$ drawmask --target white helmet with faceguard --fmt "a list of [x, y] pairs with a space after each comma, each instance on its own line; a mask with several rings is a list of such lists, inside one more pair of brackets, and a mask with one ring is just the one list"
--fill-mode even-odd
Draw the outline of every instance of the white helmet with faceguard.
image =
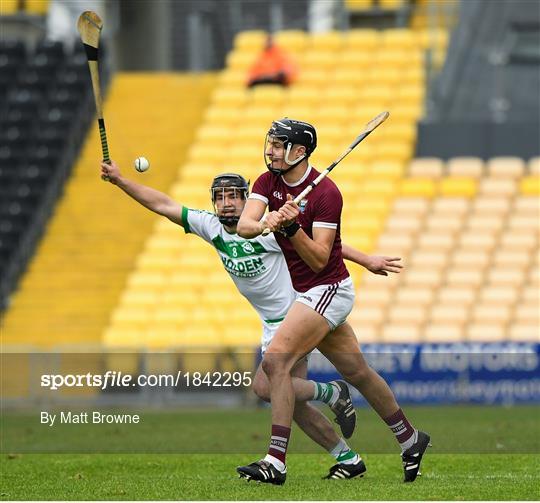
[[[317, 145], [317, 137], [315, 128], [308, 123], [287, 118], [284, 118], [273, 122], [271, 127], [267, 134], [265, 144], [265, 163], [267, 167], [273, 174], [278, 175], [284, 174], [297, 165], [304, 159], [309, 157], [315, 149]], [[290, 167], [284, 170], [273, 168], [266, 154], [269, 142], [276, 140], [283, 141], [284, 149], [284, 161]], [[306, 153], [294, 159], [288, 159], [292, 148], [296, 144], [306, 147]]]
[[225, 173], [217, 176], [213, 179], [210, 190], [214, 211], [223, 225], [232, 226], [237, 224], [240, 216], [233, 215], [229, 216], [219, 215], [216, 209], [215, 203], [218, 192], [222, 194], [222, 200], [225, 200], [225, 191], [234, 191], [235, 195], [237, 190], [244, 201], [247, 200], [249, 193], [249, 182], [245, 178], [238, 174], [232, 173]]

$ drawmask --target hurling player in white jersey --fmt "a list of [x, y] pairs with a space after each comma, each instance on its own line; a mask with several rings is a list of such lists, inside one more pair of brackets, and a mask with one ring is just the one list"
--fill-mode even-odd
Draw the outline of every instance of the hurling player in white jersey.
[[[101, 164], [101, 174], [146, 208], [165, 217], [183, 227], [186, 233], [198, 235], [216, 249], [224, 267], [237, 287], [258, 313], [263, 326], [261, 348], [264, 352], [296, 297], [285, 260], [280, 248], [272, 234], [245, 240], [236, 234], [236, 226], [248, 196], [249, 184], [241, 175], [228, 173], [215, 177], [211, 187], [211, 196], [215, 213], [187, 208], [159, 191], [123, 177], [116, 163]], [[295, 398], [294, 420], [308, 436], [335, 457], [337, 464], [333, 466], [327, 478], [352, 478], [365, 473], [365, 466], [359, 455], [349, 448], [346, 442], [336, 434], [330, 422], [319, 409], [309, 404], [310, 400], [322, 401], [330, 406], [345, 437], [349, 438], [354, 430], [356, 419], [348, 388], [342, 380], [329, 383], [318, 383], [310, 381], [311, 385], [306, 386], [307, 362], [304, 358], [293, 370], [293, 384], [302, 390]], [[398, 264], [399, 258], [369, 256], [344, 245], [344, 257], [359, 264], [376, 274], [386, 275], [390, 272], [398, 273], [402, 266]], [[254, 378], [253, 389], [257, 396], [266, 401], [270, 399], [268, 378], [259, 365]], [[335, 475], [338, 466], [340, 475]]]

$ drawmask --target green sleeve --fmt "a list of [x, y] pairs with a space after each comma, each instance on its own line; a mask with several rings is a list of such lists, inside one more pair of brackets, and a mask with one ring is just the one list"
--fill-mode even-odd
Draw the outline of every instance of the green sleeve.
[[186, 206], [182, 206], [182, 216], [181, 214], [182, 219], [182, 223], [186, 234], [191, 232], [190, 226], [189, 225], [188, 214], [189, 210]]

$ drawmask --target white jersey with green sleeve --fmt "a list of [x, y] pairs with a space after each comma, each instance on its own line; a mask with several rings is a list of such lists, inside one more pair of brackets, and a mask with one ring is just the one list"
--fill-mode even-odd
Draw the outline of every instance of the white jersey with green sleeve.
[[295, 294], [285, 260], [280, 248], [272, 234], [251, 239], [245, 239], [236, 234], [228, 233], [215, 215], [209, 212], [201, 210], [195, 210], [183, 207], [182, 214], [182, 220], [185, 232], [194, 234], [199, 236], [215, 248], [221, 260], [224, 267], [239, 290], [256, 310], [263, 322], [272, 324], [282, 321], [295, 299]]

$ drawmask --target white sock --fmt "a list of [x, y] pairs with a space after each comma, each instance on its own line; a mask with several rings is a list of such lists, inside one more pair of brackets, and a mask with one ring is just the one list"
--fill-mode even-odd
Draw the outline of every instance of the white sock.
[[354, 464], [358, 463], [361, 459], [361, 457], [351, 449], [345, 441], [341, 438], [337, 445], [333, 449], [329, 451], [331, 455], [335, 458], [338, 463], [345, 464]]
[[276, 469], [282, 473], [286, 473], [286, 465], [278, 459], [275, 457], [269, 454], [267, 454], [264, 458], [264, 460], [272, 464]]

